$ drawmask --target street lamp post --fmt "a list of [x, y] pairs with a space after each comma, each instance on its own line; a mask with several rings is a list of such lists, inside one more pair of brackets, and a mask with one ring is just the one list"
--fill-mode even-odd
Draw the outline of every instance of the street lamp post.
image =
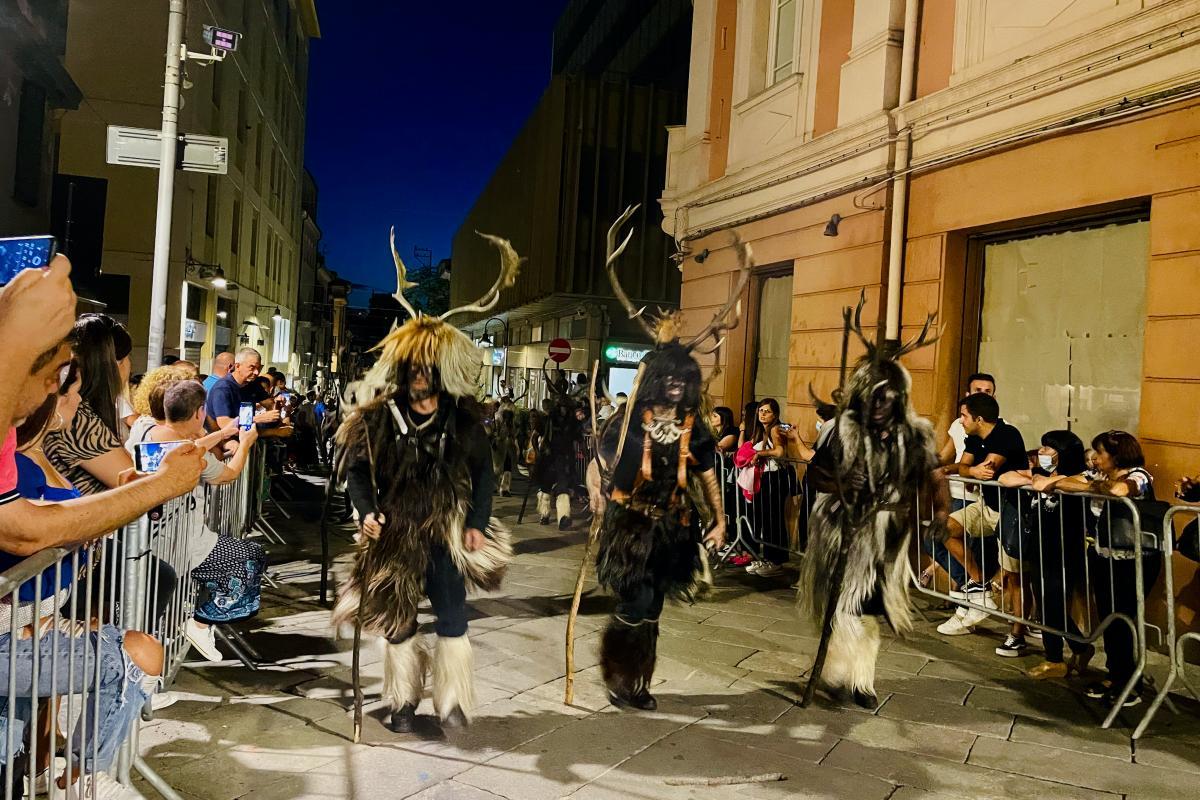
[[[507, 347], [509, 343], [509, 329], [506, 321], [499, 317], [492, 317], [484, 321], [482, 332], [479, 341], [480, 345], [486, 347], [494, 347], [494, 340], [488, 333], [488, 327], [491, 322], [498, 322], [502, 326], [504, 341], [502, 353], [501, 376], [507, 368]], [[499, 395], [498, 386], [498, 380], [494, 378], [493, 383], [496, 390], [496, 394]], [[494, 371], [494, 364], [492, 368]]]

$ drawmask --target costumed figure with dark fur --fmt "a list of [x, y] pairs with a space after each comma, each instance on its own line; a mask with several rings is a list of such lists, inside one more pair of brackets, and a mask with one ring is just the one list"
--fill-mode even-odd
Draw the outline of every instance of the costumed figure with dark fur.
[[516, 408], [511, 399], [503, 399], [500, 403], [493, 416], [491, 441], [492, 449], [493, 469], [498, 478], [499, 494], [503, 497], [511, 497], [512, 473], [516, 466], [518, 456]]
[[861, 706], [874, 709], [878, 703], [874, 687], [875, 665], [880, 643], [879, 615], [901, 636], [912, 628], [907, 590], [911, 576], [908, 549], [918, 502], [934, 510], [934, 525], [944, 525], [949, 509], [948, 489], [939, 467], [932, 424], [915, 413], [910, 402], [911, 377], [899, 360], [901, 356], [929, 343], [931, 316], [918, 338], [903, 344], [890, 342], [878, 347], [861, 333], [861, 300], [850, 323], [850, 310], [846, 308], [847, 336], [852, 329], [867, 349], [839, 394], [836, 418], [822, 427], [807, 480], [817, 493], [808, 523], [809, 541], [800, 572], [798, 598], [801, 614], [819, 627], [825, 640], [811, 679], [813, 685], [840, 699], [848, 696]]
[[[334, 625], [355, 624], [384, 640], [384, 694], [393, 706], [387, 726], [397, 732], [411, 732], [431, 661], [434, 708], [445, 725], [466, 724], [475, 702], [471, 648], [467, 636], [467, 585], [486, 590], [497, 590], [512, 555], [509, 531], [490, 515], [494, 482], [492, 455], [474, 394], [480, 366], [477, 350], [469, 338], [446, 321], [455, 313], [488, 311], [495, 303], [501, 289], [513, 285], [521, 261], [506, 240], [486, 236], [501, 253], [501, 275], [480, 302], [436, 316], [421, 315], [405, 300], [406, 270], [393, 245], [398, 287], [395, 296], [411, 317], [377, 345], [378, 361], [365, 378], [346, 393], [357, 401], [338, 431], [339, 465], [363, 531], [349, 576], [342, 582], [333, 615]], [[418, 636], [417, 607], [428, 596], [435, 616], [436, 643], [431, 658]]]
[[541, 524], [545, 525], [556, 519], [561, 530], [568, 530], [571, 524], [571, 493], [580, 483], [576, 460], [577, 448], [582, 439], [582, 431], [575, 414], [577, 402], [570, 394], [566, 377], [559, 370], [553, 378], [543, 369], [547, 387], [550, 391], [549, 403], [536, 436], [537, 461], [534, 472], [534, 480], [537, 487], [538, 514]]
[[[613, 266], [630, 239], [615, 248], [616, 232], [635, 210], [631, 208], [609, 229], [607, 270], [616, 296], [656, 345], [643, 359], [629, 401], [607, 420], [600, 436], [596, 464], [598, 479], [593, 505], [604, 513], [597, 538], [596, 580], [616, 595], [618, 603], [601, 640], [601, 670], [612, 704], [651, 711], [658, 706], [649, 690], [655, 666], [659, 616], [666, 598], [690, 600], [703, 564], [701, 547], [721, 548], [725, 534], [722, 499], [715, 468], [715, 440], [701, 407], [704, 386], [699, 366], [693, 354], [712, 336], [720, 344], [719, 333], [736, 324], [737, 312], [727, 321], [750, 274], [750, 248], [736, 241], [743, 277], [730, 301], [703, 331], [685, 344], [679, 341], [677, 315], [667, 315], [652, 325], [642, 318], [618, 283]], [[713, 520], [712, 528], [702, 537], [704, 519]]]

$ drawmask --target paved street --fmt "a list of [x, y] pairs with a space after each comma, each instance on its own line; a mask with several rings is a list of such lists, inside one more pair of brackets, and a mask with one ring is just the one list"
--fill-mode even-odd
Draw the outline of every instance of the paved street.
[[[1192, 703], [1177, 717], [1165, 709], [1131, 761], [1126, 731], [1098, 729], [1098, 709], [1062, 683], [1033, 683], [1020, 672], [1038, 657], [1004, 660], [992, 655], [999, 633], [944, 639], [931, 630], [944, 615], [933, 610], [910, 641], [885, 640], [879, 663], [880, 708], [874, 713], [817, 702], [806, 711], [795, 704], [816, 640], [795, 619], [788, 579], [758, 579], [742, 574], [718, 573], [716, 591], [693, 606], [669, 604], [663, 616], [656, 689], [660, 711], [649, 715], [617, 711], [606, 703], [596, 667], [598, 635], [612, 600], [592, 589], [578, 623], [576, 704], [562, 705], [564, 621], [583, 548], [583, 524], [568, 533], [527, 523], [516, 528], [519, 553], [503, 591], [471, 600], [480, 707], [473, 727], [443, 736], [430, 716], [422, 736], [395, 736], [382, 727], [381, 666], [373, 644], [363, 648], [367, 702], [363, 744], [350, 744], [350, 641], [334, 641], [326, 610], [317, 603], [319, 545], [313, 504], [288, 506], [294, 520], [272, 519], [297, 549], [272, 569], [282, 586], [268, 595], [249, 640], [276, 664], [253, 673], [234, 662], [185, 666], [175, 687], [183, 699], [142, 730], [141, 747], [146, 758], [184, 797], [216, 800], [357, 797], [482, 800], [793, 797], [914, 800], [921, 798], [1178, 798], [1194, 796], [1200, 781], [1200, 716]], [[671, 785], [676, 780], [782, 772], [783, 782], [717, 786]], [[520, 498], [496, 501], [499, 515], [514, 523]], [[338, 529], [336, 553], [348, 550], [346, 529]], [[433, 714], [426, 698], [420, 713]]]

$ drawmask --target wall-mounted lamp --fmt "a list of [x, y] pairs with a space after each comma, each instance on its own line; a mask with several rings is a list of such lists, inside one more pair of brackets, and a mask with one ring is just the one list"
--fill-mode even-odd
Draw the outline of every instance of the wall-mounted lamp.
[[703, 250], [694, 257], [694, 260], [698, 263], [704, 263], [710, 254], [710, 250], [706, 248]]
[[839, 235], [838, 227], [843, 218], [838, 213], [834, 213], [831, 217], [824, 230], [823, 235], [831, 237], [835, 237]]

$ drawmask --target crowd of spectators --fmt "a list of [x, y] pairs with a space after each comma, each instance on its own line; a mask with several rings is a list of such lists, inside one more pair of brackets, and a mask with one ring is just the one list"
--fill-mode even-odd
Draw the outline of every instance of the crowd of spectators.
[[[72, 796], [138, 797], [105, 774], [134, 720], [148, 700], [156, 709], [173, 701], [169, 693], [157, 692], [165, 654], [157, 636], [103, 622], [120, 618], [111, 603], [122, 596], [126, 554], [119, 542], [121, 527], [173, 499], [192, 492], [194, 502], [177, 504], [194, 522], [184, 574], [150, 555], [152, 607], [162, 614], [180, 581], [193, 581], [198, 597], [183, 635], [206, 660], [221, 660], [213, 626], [246, 618], [257, 611], [265, 557], [259, 544], [212, 529], [205, 518], [206, 490], [235, 480], [246, 468], [260, 435], [294, 443], [288, 458], [310, 462], [326, 458], [322, 422], [326, 411], [316, 394], [290, 391], [282, 374], [271, 374], [269, 385], [260, 385], [261, 356], [252, 348], [217, 355], [206, 377], [193, 362], [176, 358], [144, 375], [131, 376], [132, 339], [119, 321], [100, 313], [76, 316], [69, 261], [59, 255], [47, 269], [25, 270], [0, 290], [0, 333], [8, 344], [0, 373], [0, 570], [7, 570], [45, 549], [81, 547], [51, 570], [0, 601], [0, 687], [15, 682], [17, 697], [39, 696], [43, 716], [64, 696], [92, 689], [88, 705], [69, 740], [76, 767], [68, 774], [58, 774], [40, 744], [39, 786], [53, 779]], [[8, 719], [6, 703], [0, 703], [0, 729], [13, 733], [14, 759], [23, 759], [31, 737], [50, 729], [49, 718], [32, 720], [28, 703], [18, 703], [15, 718]], [[174, 442], [153, 471], [137, 469], [139, 445]], [[238, 426], [238, 408], [245, 402], [255, 405], [254, 422], [248, 429]], [[85, 659], [98, 666], [98, 676], [77, 667]], [[0, 761], [7, 757], [7, 736], [0, 736]]]

